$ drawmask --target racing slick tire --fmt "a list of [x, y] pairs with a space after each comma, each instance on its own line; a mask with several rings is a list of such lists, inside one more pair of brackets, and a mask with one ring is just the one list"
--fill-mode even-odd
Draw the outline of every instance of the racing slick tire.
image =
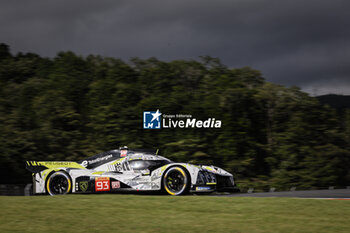
[[171, 195], [182, 195], [188, 193], [188, 192], [190, 188], [190, 177], [187, 171], [183, 167], [179, 166], [173, 166], [168, 169], [164, 174], [162, 180], [162, 185], [165, 192]]
[[64, 195], [70, 193], [72, 188], [72, 183], [70, 178], [68, 174], [62, 171], [57, 171], [59, 172], [55, 172], [48, 177], [46, 184], [46, 192], [52, 196], [57, 195]]

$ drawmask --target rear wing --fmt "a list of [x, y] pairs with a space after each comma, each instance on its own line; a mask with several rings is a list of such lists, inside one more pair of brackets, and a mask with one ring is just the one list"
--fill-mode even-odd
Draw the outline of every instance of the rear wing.
[[80, 163], [74, 162], [48, 161], [26, 161], [26, 169], [31, 172], [34, 173], [38, 173], [42, 171], [47, 169], [64, 168], [68, 168], [87, 169], [79, 164]]

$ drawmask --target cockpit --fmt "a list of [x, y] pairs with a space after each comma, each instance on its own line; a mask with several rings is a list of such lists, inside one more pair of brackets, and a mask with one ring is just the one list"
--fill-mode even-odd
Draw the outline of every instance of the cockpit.
[[139, 159], [137, 160], [133, 160], [129, 161], [129, 165], [132, 170], [145, 170], [147, 169], [151, 171], [156, 169], [160, 167], [170, 163], [170, 161], [168, 160], [143, 160]]

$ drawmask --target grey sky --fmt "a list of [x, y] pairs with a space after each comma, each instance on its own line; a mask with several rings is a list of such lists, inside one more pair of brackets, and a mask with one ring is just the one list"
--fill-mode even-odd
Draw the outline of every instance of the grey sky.
[[1, 0], [0, 5], [0, 42], [9, 44], [13, 52], [34, 52], [44, 56], [53, 56], [59, 51], [71, 50], [80, 55], [96, 54], [121, 58], [125, 60], [135, 56], [143, 58], [154, 56], [161, 60], [188, 59], [196, 59], [203, 54], [218, 57], [229, 67], [250, 66], [261, 71], [267, 80], [288, 86], [296, 85], [313, 94], [337, 93], [350, 95], [350, 2], [343, 0], [217, 0], [138, 0], [127, 0], [123, 1], [111, 0], [88, 1], [78, 0], [71, 1], [63, 0], [57, 1], [47, 0], [25, 1]]

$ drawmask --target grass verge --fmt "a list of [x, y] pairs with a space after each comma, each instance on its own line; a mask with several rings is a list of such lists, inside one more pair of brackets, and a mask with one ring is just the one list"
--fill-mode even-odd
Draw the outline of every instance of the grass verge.
[[179, 197], [167, 196], [132, 195], [105, 194], [101, 195], [70, 195], [60, 196], [0, 197], [0, 232], [76, 232], [202, 232], [247, 232], [251, 233], [258, 232], [350, 232], [350, 201], [309, 199], [279, 198], [225, 197], [201, 196], [183, 196]]

